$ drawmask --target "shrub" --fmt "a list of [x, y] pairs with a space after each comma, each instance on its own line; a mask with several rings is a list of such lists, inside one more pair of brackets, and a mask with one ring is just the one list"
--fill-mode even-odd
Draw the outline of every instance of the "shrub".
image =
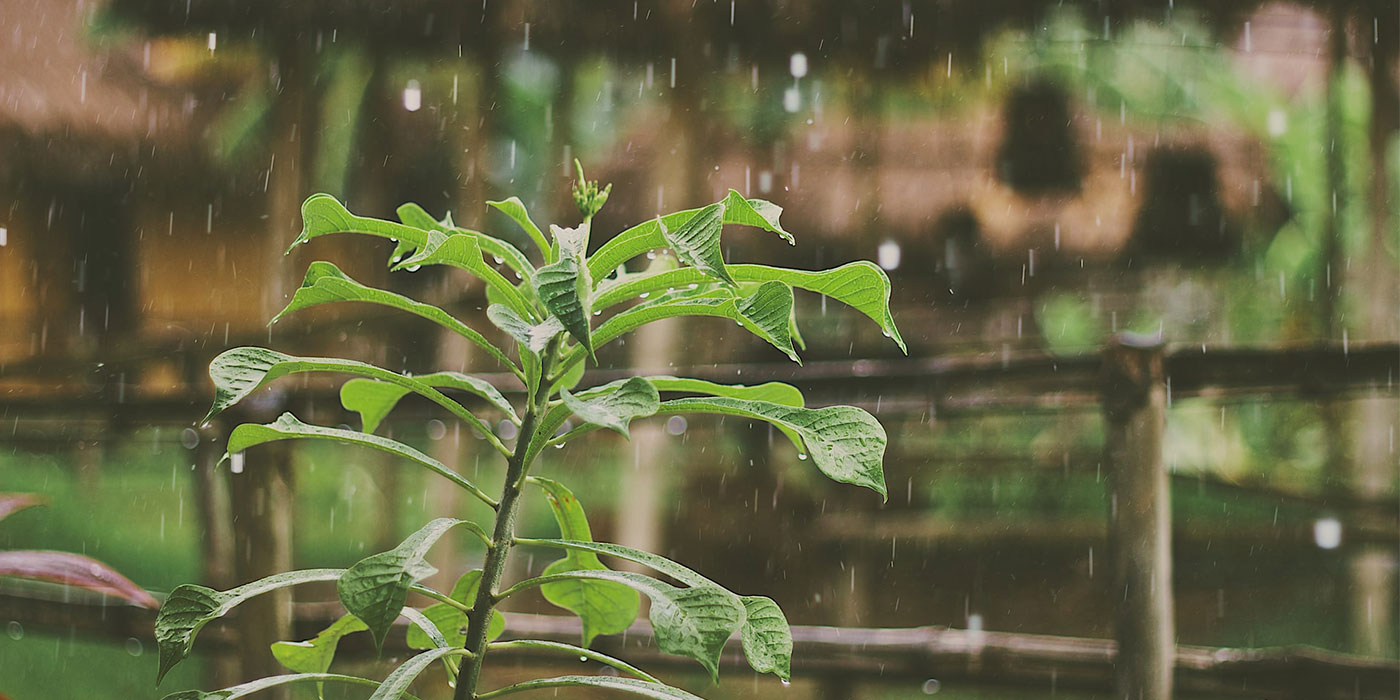
[[[287, 413], [271, 424], [240, 424], [229, 436], [226, 456], [267, 442], [304, 438], [336, 441], [386, 451], [432, 471], [486, 504], [496, 515], [491, 524], [439, 517], [389, 551], [369, 556], [346, 570], [322, 569], [279, 574], [223, 592], [187, 583], [170, 592], [156, 623], [161, 676], [188, 655], [199, 629], [254, 595], [307, 582], [333, 580], [348, 614], [309, 641], [273, 645], [273, 654], [293, 672], [210, 693], [186, 691], [168, 699], [235, 698], [281, 684], [338, 682], [374, 686], [373, 699], [402, 697], [422, 670], [440, 660], [455, 683], [457, 700], [493, 698], [531, 689], [589, 686], [663, 699], [695, 698], [624, 662], [586, 648], [597, 635], [622, 633], [637, 617], [642, 593], [652, 601], [649, 616], [661, 651], [695, 659], [717, 680], [720, 651], [735, 631], [754, 670], [788, 679], [793, 638], [781, 609], [768, 597], [736, 595], [679, 563], [628, 547], [593, 541], [583, 508], [565, 485], [529, 473], [542, 449], [604, 427], [626, 436], [634, 418], [691, 413], [719, 414], [772, 423], [830, 479], [886, 493], [882, 464], [887, 435], [871, 414], [852, 406], [806, 408], [800, 390], [786, 384], [728, 385], [671, 376], [636, 376], [579, 390], [585, 365], [597, 349], [646, 323], [669, 317], [706, 316], [728, 318], [797, 362], [794, 287], [829, 296], [866, 314], [903, 348], [888, 308], [889, 280], [877, 266], [862, 261], [820, 272], [726, 263], [721, 256], [720, 233], [726, 223], [756, 227], [793, 241], [779, 223], [781, 207], [731, 192], [714, 204], [657, 218], [621, 232], [588, 255], [592, 220], [611, 190], [585, 180], [580, 166], [573, 194], [583, 222], [575, 228], [550, 227], [546, 237], [517, 198], [489, 203], [515, 220], [537, 248], [538, 264], [505, 240], [436, 220], [414, 204], [403, 205], [397, 222], [355, 216], [328, 194], [311, 196], [303, 206], [304, 229], [292, 247], [328, 234], [357, 233], [394, 239], [393, 269], [445, 264], [468, 271], [486, 284], [489, 321], [513, 340], [515, 357], [440, 308], [360, 284], [326, 261], [313, 263], [283, 314], [330, 302], [362, 302], [397, 308], [456, 332], [494, 358], [523, 385], [521, 406], [514, 405], [492, 383], [452, 371], [413, 376], [346, 359], [295, 357], [264, 348], [240, 347], [218, 355], [209, 368], [217, 391], [208, 419], [278, 378], [305, 371], [354, 374], [339, 390], [343, 406], [361, 416], [362, 431], [310, 425]], [[374, 434], [384, 417], [410, 392], [425, 397], [479, 432], [508, 465], [498, 496], [492, 496], [447, 466], [411, 446]], [[627, 675], [549, 677], [482, 692], [478, 687], [482, 666], [492, 651], [525, 648], [593, 659]], [[581, 618], [582, 646], [539, 640], [496, 641], [505, 627], [498, 604], [532, 589]], [[380, 649], [398, 617], [410, 620], [407, 643], [422, 650], [380, 681], [328, 673], [339, 639], [366, 630]], [[433, 572], [424, 559], [430, 547], [449, 532], [478, 538], [487, 548], [483, 568], [464, 572], [450, 592], [434, 591], [418, 583]], [[546, 499], [560, 527], [558, 540], [516, 537], [514, 523], [521, 496], [532, 491]], [[501, 586], [507, 556], [517, 546], [562, 552], [541, 576]], [[503, 415], [520, 429], [512, 447], [467, 407], [479, 405]], [[608, 569], [599, 554], [639, 563], [673, 580]], [[629, 259], [667, 248], [644, 272], [621, 271]], [[405, 605], [411, 592], [436, 602], [423, 610]]]

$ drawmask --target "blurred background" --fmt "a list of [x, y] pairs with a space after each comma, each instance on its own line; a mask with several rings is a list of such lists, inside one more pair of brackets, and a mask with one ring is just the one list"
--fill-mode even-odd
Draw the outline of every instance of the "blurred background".
[[[780, 204], [797, 248], [748, 228], [725, 232], [726, 259], [815, 269], [868, 258], [887, 270], [907, 357], [866, 318], [811, 294], [797, 297], [806, 346], [802, 368], [719, 320], [658, 323], [598, 354], [605, 378], [641, 369], [735, 382], [790, 381], [808, 392], [809, 404], [856, 403], [887, 426], [889, 501], [826, 481], [763, 424], [679, 417], [635, 426], [631, 443], [601, 432], [544, 458], [539, 472], [568, 482], [591, 511], [595, 536], [667, 554], [740, 592], [771, 595], [801, 628], [792, 686], [729, 665], [715, 688], [695, 664], [672, 664], [660, 674], [710, 698], [1110, 698], [1115, 613], [1099, 358], [1111, 333], [1161, 334], [1167, 385], [1166, 433], [1160, 451], [1170, 499], [1175, 640], [1199, 650], [1200, 669], [1178, 670], [1177, 697], [1394, 697], [1397, 653], [1397, 428], [1400, 321], [1400, 5], [1393, 1], [728, 0], [536, 1], [0, 0], [0, 491], [41, 494], [49, 503], [0, 522], [0, 549], [52, 548], [96, 556], [157, 594], [189, 580], [224, 588], [291, 567], [349, 566], [444, 512], [483, 516], [412, 469], [354, 448], [284, 443], [250, 452], [236, 470], [215, 466], [231, 423], [195, 428], [212, 395], [205, 367], [220, 350], [246, 344], [359, 359], [397, 370], [501, 373], [500, 366], [427, 322], [362, 306], [320, 307], [267, 327], [313, 260], [330, 259], [359, 281], [442, 305], [486, 333], [482, 285], [442, 270], [387, 273], [388, 242], [324, 238], [284, 258], [307, 194], [329, 191], [358, 213], [389, 218], [403, 201], [508, 239], [519, 231], [484, 201], [518, 195], [539, 223], [577, 224], [569, 193], [574, 158], [614, 192], [594, 224], [594, 242], [655, 215], [716, 201], [730, 188]], [[12, 697], [157, 697], [149, 614], [60, 587], [0, 580], [0, 695]], [[304, 589], [212, 627], [160, 691], [220, 686], [277, 670], [266, 643], [308, 637], [333, 617], [334, 590]], [[407, 404], [388, 423], [391, 433], [488, 484], [501, 467], [481, 441], [423, 405]], [[337, 403], [330, 378], [281, 381], [233, 420], [269, 420], [286, 409], [313, 423], [358, 425]], [[482, 556], [466, 544], [435, 549], [438, 568], [458, 572]], [[491, 684], [536, 674], [547, 661], [523, 656], [497, 666]], [[342, 667], [380, 674], [369, 645], [347, 642]], [[549, 536], [555, 527], [543, 502], [527, 504], [521, 529]], [[515, 604], [512, 625], [551, 625], [541, 601]], [[549, 563], [518, 555], [512, 577]], [[921, 628], [922, 635], [880, 636], [878, 628]]]

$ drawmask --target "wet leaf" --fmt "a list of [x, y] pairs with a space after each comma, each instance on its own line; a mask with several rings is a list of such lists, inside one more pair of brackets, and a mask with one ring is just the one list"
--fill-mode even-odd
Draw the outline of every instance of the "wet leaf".
[[309, 266], [301, 287], [296, 291], [288, 305], [274, 317], [273, 322], [292, 312], [322, 304], [340, 302], [364, 302], [399, 309], [431, 321], [460, 335], [481, 348], [506, 367], [514, 367], [505, 355], [478, 332], [436, 306], [422, 303], [401, 295], [363, 285], [347, 276], [334, 265], [328, 262], [314, 262]]
[[138, 606], [153, 609], [160, 607], [159, 602], [143, 589], [104, 563], [85, 556], [66, 552], [38, 550], [0, 551], [0, 577], [13, 577], [52, 582], [77, 587], [120, 598]]
[[366, 624], [375, 640], [376, 647], [382, 649], [384, 640], [393, 623], [404, 607], [409, 589], [417, 582], [433, 574], [436, 570], [428, 564], [425, 558], [428, 551], [445, 533], [458, 526], [476, 527], [474, 523], [448, 518], [439, 518], [429, 523], [406, 539], [394, 549], [367, 557], [346, 570], [337, 582], [337, 592], [346, 609]]
[[478, 236], [463, 234], [448, 235], [435, 231], [430, 233], [427, 240], [416, 253], [402, 260], [392, 267], [396, 270], [426, 265], [446, 265], [467, 271], [485, 282], [493, 293], [503, 300], [520, 314], [525, 315], [532, 313], [532, 308], [529, 302], [511, 282], [485, 260]]
[[635, 679], [601, 676], [562, 676], [553, 678], [530, 680], [478, 695], [483, 700], [526, 691], [566, 687], [590, 687], [611, 690], [657, 700], [702, 700], [699, 697], [680, 689], [658, 683]]
[[544, 351], [550, 340], [564, 331], [564, 325], [554, 316], [550, 316], [540, 323], [535, 324], [525, 320], [510, 307], [503, 304], [491, 304], [488, 308], [488, 318], [492, 324], [505, 332], [522, 345], [530, 353], [537, 356]]
[[793, 642], [789, 625], [783, 613], [776, 603], [767, 597], [757, 596], [744, 596], [741, 600], [746, 612], [746, 618], [741, 630], [741, 641], [747, 660], [752, 668], [761, 673], [773, 673], [783, 680], [789, 680]]
[[605, 393], [593, 393], [587, 398], [576, 397], [561, 387], [560, 392], [565, 405], [578, 417], [588, 423], [608, 428], [630, 438], [629, 425], [633, 419], [653, 415], [659, 407], [659, 396], [656, 388], [644, 378], [634, 377], [623, 381]]
[[[361, 415], [364, 432], [373, 432], [403, 396], [411, 392], [402, 386], [382, 381], [356, 378], [348, 381], [342, 385], [340, 392], [342, 406]], [[491, 406], [503, 412], [509, 419], [518, 424], [520, 420], [513, 407], [493, 385], [478, 378], [454, 372], [440, 372], [426, 375], [416, 375], [415, 379], [438, 390], [449, 389], [464, 391], [486, 400]]]
[[[711, 207], [722, 206], [722, 202], [704, 208], [678, 211], [641, 223], [620, 233], [601, 246], [589, 259], [589, 270], [594, 280], [602, 280], [620, 266], [635, 257], [670, 245], [662, 229], [676, 230], [685, 226], [701, 212]], [[740, 207], [723, 206], [722, 223], [727, 224], [757, 225], [751, 213]], [[748, 199], [754, 212], [766, 212], [772, 219], [773, 231], [778, 232], [774, 210], [781, 211], [777, 206], [759, 199]], [[725, 202], [730, 201], [727, 195]]]
[[[781, 282], [790, 286], [826, 296], [851, 307], [873, 320], [903, 351], [907, 350], [889, 308], [891, 285], [885, 271], [869, 261], [857, 261], [835, 268], [819, 271], [809, 271], [748, 264], [727, 264], [727, 271], [739, 282]], [[605, 309], [625, 301], [671, 289], [678, 289], [708, 281], [708, 276], [693, 268], [661, 269], [654, 272], [635, 273], [601, 285], [595, 296], [595, 309]]]
[[557, 318], [572, 337], [592, 356], [594, 347], [590, 332], [591, 303], [590, 299], [592, 286], [588, 276], [587, 268], [576, 256], [563, 256], [557, 262], [538, 269], [535, 278], [536, 294], [550, 314]]
[[155, 634], [159, 655], [158, 684], [170, 669], [189, 655], [194, 638], [202, 627], [212, 620], [224, 615], [238, 605], [252, 597], [278, 589], [303, 583], [336, 580], [345, 571], [338, 569], [315, 569], [273, 575], [227, 591], [217, 591], [206, 587], [185, 583], [172, 590], [161, 606], [155, 625]]
[[517, 197], [512, 197], [499, 201], [488, 201], [487, 204], [507, 215], [528, 234], [539, 249], [542, 255], [548, 256], [550, 252], [550, 247], [541, 230], [531, 219], [522, 201]]
[[422, 653], [410, 658], [388, 675], [371, 696], [369, 700], [397, 700], [411, 685], [418, 675], [432, 663], [438, 659], [453, 655], [460, 655], [463, 650], [451, 648], [437, 648]]
[[792, 343], [788, 321], [793, 303], [792, 289], [779, 281], [762, 283], [749, 296], [733, 297], [717, 292], [706, 292], [701, 294], [666, 296], [618, 313], [599, 326], [594, 335], [595, 344], [600, 346], [647, 323], [666, 318], [689, 316], [711, 316], [733, 320], [752, 333], [777, 348], [795, 362], [800, 362]]
[[[309, 640], [298, 642], [282, 641], [271, 644], [271, 652], [280, 664], [289, 670], [299, 673], [325, 673], [332, 664], [340, 639], [349, 634], [366, 630], [364, 623], [352, 615], [345, 615]], [[323, 682], [317, 682], [317, 696], [323, 698]]]
[[265, 443], [291, 439], [320, 439], [372, 448], [410, 460], [446, 478], [489, 505], [495, 501], [473, 484], [435, 459], [412, 447], [391, 439], [363, 432], [318, 426], [303, 423], [290, 413], [283, 413], [275, 422], [267, 424], [243, 424], [236, 427], [229, 436], [225, 457]]
[[602, 570], [575, 570], [552, 575], [549, 582], [577, 579], [607, 581], [628, 585], [649, 597], [652, 602], [649, 615], [658, 648], [665, 653], [696, 659], [717, 681], [719, 658], [725, 643], [734, 632], [739, 631], [745, 617], [745, 609], [738, 596], [713, 584], [676, 587], [641, 574]]
[[[432, 622], [443, 635], [447, 645], [459, 647], [464, 646], [466, 639], [465, 629], [468, 624], [468, 617], [466, 613], [457, 608], [445, 603], [438, 603], [422, 610], [425, 617]], [[482, 572], [479, 568], [464, 573], [454, 585], [448, 597], [466, 606], [474, 605]], [[411, 649], [428, 649], [436, 647], [425, 631], [415, 627], [408, 630], [406, 643]], [[493, 610], [488, 629], [488, 640], [498, 639], [505, 629], [505, 618], [499, 611]]]
[[[410, 203], [399, 206], [397, 212], [403, 222], [431, 231], [439, 231], [448, 235], [468, 235], [474, 237], [483, 252], [501, 260], [507, 267], [527, 278], [533, 271], [533, 266], [522, 252], [509, 242], [481, 232], [457, 227], [452, 222], [450, 213], [441, 221], [437, 221], [417, 204]], [[400, 261], [397, 256], [393, 262]]]
[[[338, 674], [322, 673], [307, 673], [282, 675], [259, 679], [221, 690], [211, 691], [188, 690], [167, 695], [161, 700], [236, 700], [274, 687], [313, 682], [320, 684], [326, 682], [334, 682], [365, 686], [380, 686], [379, 682], [368, 679]], [[414, 696], [404, 693], [400, 696], [409, 700], [417, 700]]]
[[711, 277], [732, 286], [738, 286], [727, 270], [723, 258], [720, 241], [725, 208], [723, 204], [717, 203], [703, 208], [680, 228], [672, 229], [662, 225], [661, 230], [666, 241], [682, 261]]
[[791, 245], [796, 244], [793, 236], [781, 227], [779, 220], [784, 208], [773, 203], [758, 199], [748, 200], [735, 190], [730, 189], [723, 202], [725, 209], [725, 223], [732, 223], [757, 227], [777, 234]]
[[788, 429], [788, 435], [797, 434], [802, 440], [796, 447], [804, 454], [809, 454], [820, 471], [834, 481], [872, 488], [883, 497], [887, 494], [882, 463], [887, 441], [885, 430], [873, 416], [861, 409], [849, 406], [837, 406], [815, 409], [792, 407], [761, 401], [720, 398], [685, 398], [664, 402], [659, 413], [708, 413], [745, 417], [765, 421]]
[[[640, 595], [630, 587], [613, 582], [584, 579], [576, 579], [541, 585], [541, 593], [551, 603], [574, 613], [582, 622], [582, 645], [588, 647], [597, 635], [622, 633], [636, 620], [640, 607]], [[581, 504], [571, 491], [558, 482], [533, 476], [530, 481], [543, 489], [564, 539], [579, 541], [592, 541], [591, 530]], [[593, 552], [567, 549], [565, 558], [551, 563], [542, 573], [548, 575], [579, 570], [608, 570]]]

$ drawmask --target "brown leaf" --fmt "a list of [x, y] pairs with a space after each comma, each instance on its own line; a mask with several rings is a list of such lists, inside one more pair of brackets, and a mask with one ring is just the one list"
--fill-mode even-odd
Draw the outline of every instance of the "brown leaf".
[[36, 494], [14, 493], [0, 493], [0, 519], [26, 508], [44, 504], [45, 500], [42, 496]]
[[0, 576], [9, 576], [57, 583], [74, 586], [121, 598], [135, 605], [152, 609], [158, 608], [159, 604], [149, 593], [105, 564], [89, 557], [65, 552], [38, 550], [19, 550], [15, 551], [0, 551]]

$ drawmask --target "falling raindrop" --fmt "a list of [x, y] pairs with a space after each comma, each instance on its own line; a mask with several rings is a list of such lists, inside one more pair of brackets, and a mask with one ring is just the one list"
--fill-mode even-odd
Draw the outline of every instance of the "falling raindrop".
[[402, 92], [402, 103], [405, 110], [411, 112], [415, 112], [422, 108], [422, 90], [419, 81], [415, 79], [410, 79]]
[[896, 242], [892, 240], [886, 240], [879, 245], [877, 252], [877, 261], [880, 267], [887, 271], [893, 271], [899, 267], [901, 260], [902, 253], [900, 245]]
[[140, 639], [133, 637], [129, 637], [124, 643], [124, 648], [129, 655], [137, 658], [143, 654], [144, 648]]
[[1330, 550], [1338, 548], [1341, 544], [1343, 529], [1341, 522], [1335, 518], [1330, 516], [1321, 518], [1315, 521], [1313, 530], [1316, 545], [1321, 549]]
[[198, 432], [192, 428], [185, 428], [181, 434], [180, 441], [182, 446], [186, 449], [191, 450], [198, 446], [200, 441]]
[[932, 695], [938, 693], [941, 688], [941, 683], [935, 679], [928, 679], [921, 685], [921, 691], [926, 695]]
[[245, 460], [244, 453], [238, 452], [230, 456], [230, 471], [234, 474], [241, 474], [244, 470], [244, 462]]
[[806, 76], [808, 72], [808, 61], [806, 55], [800, 51], [791, 55], [789, 65], [790, 74], [796, 79], [800, 79]]
[[799, 89], [795, 86], [791, 86], [784, 91], [783, 100], [783, 105], [786, 112], [793, 113], [797, 112], [801, 106], [801, 95]]
[[10, 621], [7, 627], [7, 635], [13, 640], [18, 641], [22, 639], [24, 635], [24, 630], [22, 625], [17, 621]]
[[669, 417], [665, 425], [665, 429], [668, 434], [675, 436], [683, 434], [687, 428], [687, 420], [682, 416], [677, 415]]

